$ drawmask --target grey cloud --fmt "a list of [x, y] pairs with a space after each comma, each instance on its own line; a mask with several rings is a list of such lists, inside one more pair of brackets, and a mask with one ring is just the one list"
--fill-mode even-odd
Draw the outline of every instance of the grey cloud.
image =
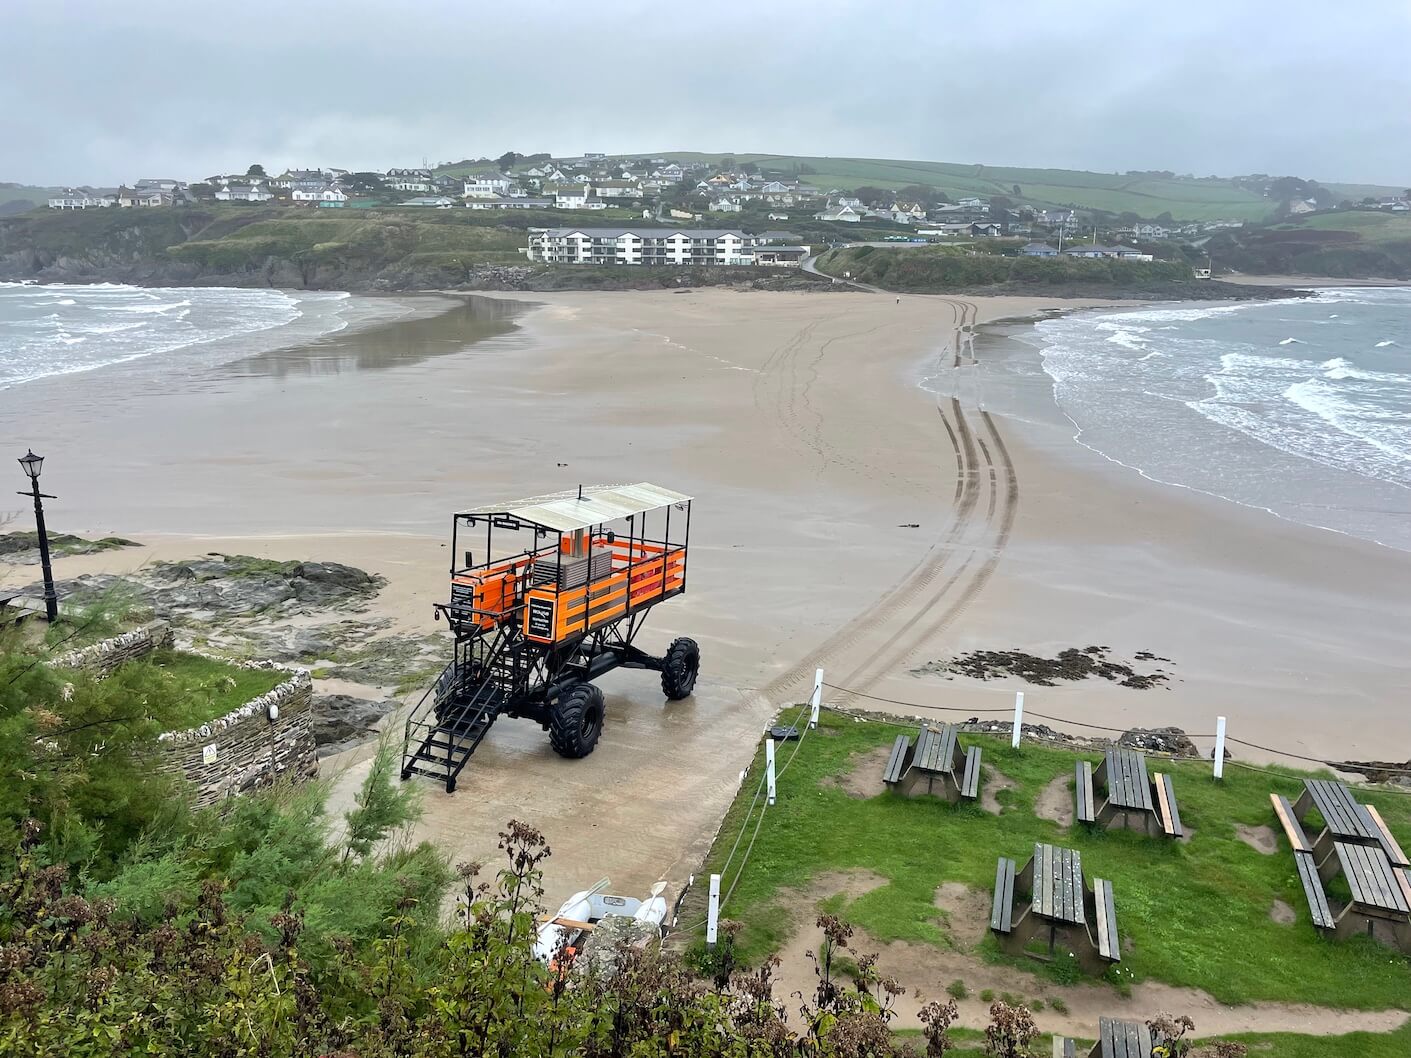
[[185, 8], [14, 0], [1, 15], [6, 58], [0, 69], [0, 179], [45, 183], [115, 183], [149, 174], [191, 178], [261, 162], [268, 167], [313, 164], [374, 168], [518, 151], [636, 151], [691, 149], [889, 157], [1110, 170], [1157, 168], [1202, 174], [1265, 171], [1342, 181], [1411, 182], [1411, 113], [1403, 48], [1411, 35], [1411, 4], [1370, 0], [1338, 10], [1307, 3], [1191, 0], [1181, 4], [1098, 1], [1070, 4], [1020, 0], [1002, 4], [720, 1], [706, 6], [646, 3], [509, 5], [428, 0], [411, 8], [353, 0], [341, 4], [272, 2]]

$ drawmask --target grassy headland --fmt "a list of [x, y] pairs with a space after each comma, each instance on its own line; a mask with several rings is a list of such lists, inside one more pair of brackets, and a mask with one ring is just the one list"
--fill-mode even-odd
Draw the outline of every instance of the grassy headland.
[[1242, 229], [1215, 235], [1205, 247], [1220, 265], [1253, 274], [1302, 275], [1353, 278], [1382, 278], [1411, 279], [1411, 213], [1342, 210], [1305, 215], [1277, 225]]
[[[820, 271], [891, 291], [910, 293], [985, 294], [1015, 294], [1062, 297], [1106, 297], [1152, 299], [1214, 299], [1250, 297], [1255, 288], [1194, 279], [1190, 266], [1180, 261], [1146, 262], [1065, 257], [1046, 258], [1011, 256], [973, 250], [967, 246], [878, 247], [863, 245], [828, 251], [816, 263]], [[1285, 296], [1288, 292], [1259, 287], [1256, 296]]]
[[765, 268], [614, 268], [545, 266], [528, 262], [523, 253], [530, 226], [640, 224], [640, 215], [629, 210], [484, 212], [471, 210], [398, 208], [327, 210], [227, 205], [214, 207], [33, 212], [0, 220], [0, 278], [72, 282], [115, 281], [154, 285], [274, 286], [292, 289], [391, 290], [480, 289], [623, 289], [728, 283], [783, 287], [828, 285], [811, 277]]

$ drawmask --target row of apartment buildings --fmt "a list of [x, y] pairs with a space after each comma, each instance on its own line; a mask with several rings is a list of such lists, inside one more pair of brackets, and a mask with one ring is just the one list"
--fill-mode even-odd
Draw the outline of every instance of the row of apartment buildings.
[[737, 229], [680, 229], [665, 227], [568, 227], [531, 230], [526, 253], [530, 260], [543, 263], [564, 264], [695, 266], [797, 265], [811, 253], [808, 246], [798, 244], [789, 233], [771, 232], [753, 236]]

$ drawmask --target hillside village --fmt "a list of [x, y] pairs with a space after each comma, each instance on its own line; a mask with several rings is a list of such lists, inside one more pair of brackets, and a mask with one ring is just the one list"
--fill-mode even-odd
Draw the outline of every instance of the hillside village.
[[[195, 180], [144, 178], [118, 188], [71, 187], [48, 198], [49, 210], [156, 209], [225, 205], [320, 211], [472, 211], [525, 233], [517, 253], [533, 264], [796, 266], [828, 247], [859, 242], [895, 243], [990, 244], [988, 252], [1035, 258], [1078, 257], [1147, 262], [1198, 253], [1211, 238], [1247, 226], [1247, 218], [1178, 218], [1165, 211], [1153, 218], [1074, 204], [1025, 202], [1016, 183], [1011, 194], [958, 195], [924, 183], [898, 187], [843, 186], [804, 163], [770, 166], [728, 157], [697, 160], [593, 154], [564, 158], [508, 152], [499, 158], [362, 173], [334, 167], [291, 168], [270, 176], [261, 165]], [[1329, 189], [1299, 178], [1247, 178], [1233, 181], [1270, 199], [1271, 216], [1291, 219], [1335, 208], [1411, 213], [1411, 193], [1334, 203]]]

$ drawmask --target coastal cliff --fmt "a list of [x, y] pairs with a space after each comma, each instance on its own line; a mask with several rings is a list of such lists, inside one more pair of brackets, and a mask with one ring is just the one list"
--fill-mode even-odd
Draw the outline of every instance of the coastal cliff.
[[315, 211], [216, 205], [210, 208], [118, 209], [34, 213], [0, 219], [0, 280], [74, 283], [117, 282], [151, 286], [218, 286], [380, 292], [455, 289], [473, 290], [644, 289], [687, 286], [738, 285], [761, 289], [832, 288], [826, 279], [779, 268], [563, 268], [529, 264], [521, 252], [529, 224], [562, 221], [533, 214], [504, 219], [464, 210], [388, 211]]

